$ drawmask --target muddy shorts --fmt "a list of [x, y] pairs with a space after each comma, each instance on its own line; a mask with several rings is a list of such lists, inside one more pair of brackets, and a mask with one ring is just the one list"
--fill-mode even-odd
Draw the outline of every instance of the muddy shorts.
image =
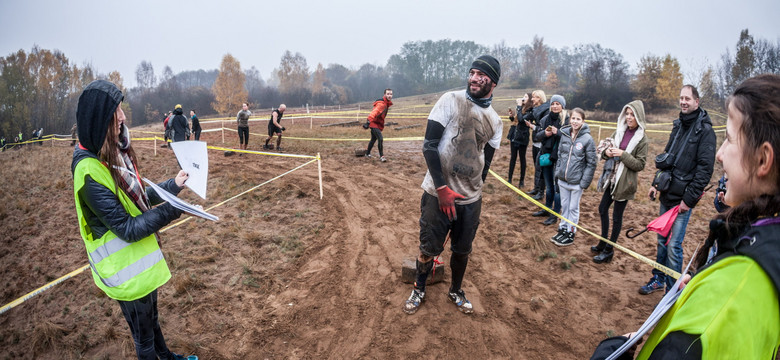
[[420, 233], [420, 250], [424, 255], [434, 257], [442, 253], [444, 249], [444, 244], [447, 234], [450, 233], [450, 248], [453, 253], [460, 254], [469, 254], [472, 249], [472, 245], [480, 220], [482, 199], [467, 205], [455, 205], [457, 216], [457, 220], [451, 222], [439, 208], [438, 198], [423, 191], [421, 202]]

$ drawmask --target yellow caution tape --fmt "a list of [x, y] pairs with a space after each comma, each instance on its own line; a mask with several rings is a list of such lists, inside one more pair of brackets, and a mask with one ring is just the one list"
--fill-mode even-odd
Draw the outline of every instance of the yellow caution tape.
[[602, 237], [579, 225], [574, 223], [560, 215], [534, 199], [508, 182], [492, 170], [488, 172], [502, 183], [521, 196], [535, 205], [576, 227], [597, 239], [605, 242], [611, 245], [616, 249], [620, 250], [635, 258], [676, 279], [680, 277], [680, 273], [649, 259], [642, 255]]

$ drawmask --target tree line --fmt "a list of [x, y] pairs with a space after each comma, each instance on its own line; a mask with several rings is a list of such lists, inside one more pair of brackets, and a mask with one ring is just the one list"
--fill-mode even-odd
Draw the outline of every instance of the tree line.
[[[433, 40], [408, 42], [382, 66], [367, 64], [354, 68], [336, 64], [310, 66], [303, 54], [286, 51], [268, 79], [264, 80], [257, 67], [243, 68], [238, 60], [230, 54], [224, 55], [219, 69], [175, 72], [167, 65], [158, 77], [151, 62], [142, 61], [135, 70], [136, 86], [125, 90], [120, 72], [98, 73], [89, 63], [78, 67], [61, 52], [33, 47], [29, 53], [21, 50], [0, 58], [0, 135], [10, 139], [21, 131], [27, 138], [33, 129], [43, 127], [46, 133], [67, 133], [74, 122], [78, 97], [84, 87], [94, 79], [107, 79], [117, 84], [125, 94], [124, 109], [130, 123], [138, 125], [159, 121], [177, 103], [188, 109], [196, 109], [199, 115], [233, 115], [246, 101], [254, 108], [271, 108], [283, 102], [290, 106], [346, 104], [374, 100], [389, 86], [402, 96], [432, 93], [464, 86], [466, 69], [475, 57], [487, 53], [497, 58], [502, 66], [502, 86], [521, 89], [538, 88], [563, 94], [569, 101], [587, 109], [616, 111], [633, 98], [643, 99], [648, 109], [674, 107], [684, 77], [679, 61], [671, 54], [642, 56], [633, 73], [631, 67], [617, 51], [594, 44], [582, 44], [569, 47], [555, 48], [546, 45], [542, 37], [536, 36], [531, 43], [513, 47], [502, 41], [489, 47], [471, 41]], [[756, 38], [746, 29], [741, 32], [733, 49], [727, 48], [717, 63], [687, 70], [686, 75], [699, 89], [705, 107], [721, 108], [725, 97], [743, 80], [760, 73], [780, 73], [780, 39], [774, 42], [761, 38]]]

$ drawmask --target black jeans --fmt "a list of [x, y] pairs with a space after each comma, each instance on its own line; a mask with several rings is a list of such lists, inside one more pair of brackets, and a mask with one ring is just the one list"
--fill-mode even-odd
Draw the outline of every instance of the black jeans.
[[149, 360], [164, 359], [173, 359], [173, 355], [167, 347], [158, 321], [157, 296], [157, 290], [139, 299], [131, 301], [118, 301], [131, 332], [135, 345], [136, 352], [139, 360]]
[[545, 192], [545, 182], [543, 173], [542, 169], [539, 165], [539, 158], [540, 148], [534, 146], [532, 150], [532, 154], [533, 158], [535, 171], [534, 180], [534, 190], [541, 192]]
[[371, 132], [371, 139], [369, 143], [366, 151], [366, 155], [369, 155], [373, 147], [375, 142], [377, 142], [377, 147], [381, 158], [383, 155], [383, 138], [382, 131], [376, 128], [370, 128]]
[[248, 144], [249, 134], [249, 128], [247, 127], [238, 127], [238, 132], [240, 143], [241, 144]]
[[[613, 200], [611, 193], [613, 187], [611, 186], [605, 190], [598, 208], [601, 222], [601, 235], [603, 238], [607, 238], [609, 230], [609, 208], [612, 204], [614, 202], [615, 204], [613, 212], [613, 225], [611, 234], [609, 240], [616, 243], [622, 229], [622, 222], [623, 214], [627, 206], [628, 201], [615, 201]], [[606, 249], [611, 249], [612, 245], [606, 245]], [[599, 246], [604, 246], [603, 241], [600, 241]]]
[[197, 141], [199, 141], [201, 132], [201, 130], [198, 130], [194, 132], [194, 139]]
[[523, 183], [525, 178], [526, 170], [527, 167], [526, 154], [528, 144], [522, 145], [517, 145], [513, 142], [510, 142], [510, 150], [511, 148], [510, 159], [508, 177], [508, 182], [511, 183], [513, 175], [516, 162], [519, 157], [520, 163], [520, 179], [519, 183]]

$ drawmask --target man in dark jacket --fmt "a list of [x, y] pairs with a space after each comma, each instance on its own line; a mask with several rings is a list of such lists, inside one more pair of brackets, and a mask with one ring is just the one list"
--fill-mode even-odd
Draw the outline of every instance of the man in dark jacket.
[[[674, 122], [669, 141], [663, 151], [676, 159], [671, 167], [672, 179], [668, 191], [660, 192], [654, 187], [650, 187], [649, 196], [653, 200], [659, 192], [660, 209], [659, 214], [663, 214], [675, 206], [679, 204], [679, 213], [667, 238], [658, 234], [657, 256], [656, 262], [680, 273], [682, 268], [683, 252], [682, 245], [692, 210], [697, 204], [704, 189], [710, 182], [714, 166], [716, 147], [716, 138], [708, 113], [699, 107], [699, 93], [693, 85], [684, 85], [680, 93], [680, 116]], [[657, 269], [652, 269], [653, 276], [648, 283], [639, 289], [639, 293], [644, 295], [664, 289], [665, 284], [668, 291], [676, 280]]]
[[378, 141], [378, 149], [381, 161], [384, 162], [386, 161], [383, 150], [383, 139], [382, 132], [384, 128], [385, 118], [392, 103], [393, 91], [392, 89], [385, 89], [383, 98], [375, 101], [373, 105], [373, 111], [368, 115], [369, 126], [371, 133], [371, 138], [366, 151], [366, 157], [371, 157], [371, 153], [374, 143]]
[[168, 121], [171, 123], [172, 134], [172, 138], [174, 142], [185, 141], [190, 131], [189, 124], [186, 118], [183, 114], [182, 105], [178, 104], [175, 107], [173, 114], [173, 119]]

